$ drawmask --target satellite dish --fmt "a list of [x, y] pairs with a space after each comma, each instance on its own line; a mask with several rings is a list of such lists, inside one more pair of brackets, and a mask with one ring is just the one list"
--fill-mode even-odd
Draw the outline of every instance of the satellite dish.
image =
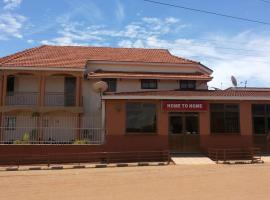
[[93, 84], [93, 90], [98, 93], [102, 93], [106, 91], [108, 88], [108, 84], [106, 82], [102, 81], [99, 81]]
[[234, 87], [237, 87], [237, 79], [233, 76], [231, 76], [231, 81]]

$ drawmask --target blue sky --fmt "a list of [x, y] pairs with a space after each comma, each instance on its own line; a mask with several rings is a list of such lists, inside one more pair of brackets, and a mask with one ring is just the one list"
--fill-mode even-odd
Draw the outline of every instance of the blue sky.
[[[44, 44], [63, 45], [77, 45], [154, 48], [168, 48], [174, 55], [190, 58], [201, 62], [214, 70], [214, 79], [210, 85], [224, 88], [230, 86], [230, 76], [235, 75], [240, 82], [248, 81], [248, 86], [270, 86], [270, 59], [269, 55], [270, 49], [270, 26], [203, 14], [149, 3], [142, 0], [78, 0], [74, 1], [68, 0], [38, 0], [0, 0], [0, 56], [4, 56], [20, 50]], [[159, 0], [163, 2], [212, 11], [247, 18], [270, 22], [270, 4], [259, 0], [229, 0], [225, 1], [203, 0]]]

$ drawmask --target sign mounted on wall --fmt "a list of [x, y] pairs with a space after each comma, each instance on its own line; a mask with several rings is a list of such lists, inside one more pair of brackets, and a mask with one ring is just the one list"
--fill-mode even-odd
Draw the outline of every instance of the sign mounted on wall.
[[162, 108], [164, 111], [179, 112], [198, 112], [207, 111], [208, 106], [207, 102], [201, 101], [162, 101]]

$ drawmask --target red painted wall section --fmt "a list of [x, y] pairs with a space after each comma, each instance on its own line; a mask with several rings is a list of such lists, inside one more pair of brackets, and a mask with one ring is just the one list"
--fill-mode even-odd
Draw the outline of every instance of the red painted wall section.
[[122, 100], [111, 100], [106, 102], [106, 124], [107, 134], [105, 148], [108, 151], [149, 151], [164, 150], [168, 150], [168, 145], [167, 124], [168, 124], [167, 120], [166, 113], [162, 112], [161, 106], [159, 101], [132, 101], [135, 102], [148, 102], [155, 103], [157, 108], [157, 133], [152, 134], [146, 133], [126, 133], [126, 129], [125, 125], [126, 121], [126, 102], [128, 101]]
[[[222, 133], [216, 134], [212, 134], [211, 132], [210, 115], [210, 110], [209, 112], [201, 113], [200, 116], [200, 120], [201, 148], [205, 151], [209, 148], [242, 148], [251, 147], [253, 146], [252, 129], [252, 119], [251, 106], [251, 102], [246, 101], [236, 102], [235, 101], [229, 102], [224, 101], [222, 102], [220, 101], [216, 102], [216, 101], [212, 103], [236, 103], [240, 105], [240, 109], [239, 113], [240, 117], [240, 133], [230, 134]], [[213, 102], [209, 102], [209, 104], [211, 103]]]

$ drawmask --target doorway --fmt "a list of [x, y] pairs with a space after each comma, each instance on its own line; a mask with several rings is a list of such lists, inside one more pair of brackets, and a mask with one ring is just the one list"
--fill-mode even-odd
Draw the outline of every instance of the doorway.
[[76, 84], [76, 78], [74, 77], [65, 77], [65, 88], [64, 86], [65, 93], [64, 97], [65, 101], [65, 106], [75, 106], [75, 100]]
[[174, 152], [198, 152], [200, 151], [199, 147], [200, 145], [199, 124], [199, 114], [197, 113], [169, 113], [169, 142], [170, 150]]

